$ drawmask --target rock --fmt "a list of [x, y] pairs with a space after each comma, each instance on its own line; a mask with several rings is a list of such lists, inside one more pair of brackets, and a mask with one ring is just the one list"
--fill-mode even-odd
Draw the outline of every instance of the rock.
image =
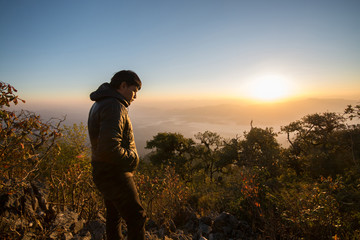
[[195, 213], [191, 213], [193, 214], [189, 215], [189, 219], [183, 227], [183, 228], [185, 231], [185, 232], [194, 234], [198, 232], [199, 220], [196, 214]]
[[85, 233], [90, 232], [91, 236], [91, 240], [101, 240], [105, 238], [105, 235], [106, 227], [104, 222], [100, 220], [92, 220], [86, 224], [82, 230], [80, 235], [82, 236], [84, 232]]
[[250, 224], [249, 226], [248, 222], [244, 221], [239, 221], [238, 228], [244, 230], [250, 230]]
[[160, 228], [161, 232], [160, 230], [161, 235], [166, 236], [164, 235], [168, 235], [172, 232], [175, 232], [176, 230], [176, 226], [172, 220], [170, 219], [168, 220], [164, 223], [163, 223]]
[[226, 234], [226, 235], [230, 235], [232, 230], [232, 229], [236, 229], [238, 225], [238, 221], [235, 216], [225, 212], [224, 212], [219, 215], [219, 216], [215, 218], [213, 225], [213, 228], [215, 232], [222, 232]]
[[46, 200], [48, 196], [48, 190], [44, 184], [42, 182], [38, 181], [32, 181], [31, 184], [32, 187], [35, 195], [38, 201], [40, 208], [44, 210], [45, 211], [49, 210], [48, 207], [47, 201]]
[[176, 214], [173, 220], [176, 226], [183, 226], [188, 223], [189, 220], [197, 220], [198, 218], [194, 212], [190, 208], [184, 207], [185, 208], [181, 208]]
[[190, 235], [186, 235], [182, 230], [178, 230], [174, 233], [170, 233], [170, 238], [174, 240], [192, 240], [192, 236]]
[[230, 236], [232, 234], [233, 228], [230, 226], [223, 226], [222, 229], [224, 234], [228, 236]]
[[5, 210], [10, 209], [20, 209], [20, 204], [18, 194], [15, 194], [5, 193], [0, 196], [0, 206], [1, 206], [0, 210], [0, 214], [2, 214]]
[[34, 234], [43, 234], [46, 230], [49, 234], [48, 239], [73, 239], [73, 233], [75, 233], [81, 229], [83, 225], [83, 220], [80, 221], [77, 213], [67, 211], [59, 213], [55, 215], [47, 205], [46, 200], [45, 187], [39, 182], [31, 182], [33, 183], [26, 182], [12, 186], [8, 186], [8, 189], [4, 189], [0, 197], [0, 231], [3, 233], [2, 236], [6, 236], [12, 240], [15, 236], [22, 235], [24, 240], [32, 239]]
[[85, 232], [84, 231], [82, 235], [78, 235], [74, 236], [73, 240], [91, 240], [92, 238], [91, 233], [88, 231]]
[[62, 228], [65, 230], [70, 230], [70, 226], [74, 225], [78, 222], [78, 218], [79, 218], [78, 214], [74, 212], [66, 210], [66, 211], [58, 213], [55, 218], [53, 225], [56, 228]]
[[71, 232], [74, 232], [72, 233], [77, 234], [84, 226], [85, 222], [86, 221], [82, 219], [80, 220], [75, 222], [71, 224], [70, 228]]
[[61, 239], [62, 234], [66, 231], [65, 230], [61, 228], [56, 228], [58, 229], [54, 229], [52, 233], [51, 233], [49, 237], [51, 239], [55, 239], [53, 240], [57, 239]]
[[246, 237], [243, 231], [239, 230], [233, 230], [233, 235], [234, 239], [242, 239], [246, 238]]
[[223, 240], [227, 239], [225, 235], [224, 234], [220, 232], [215, 232], [217, 233], [211, 233], [209, 236], [209, 240]]
[[200, 222], [205, 224], [209, 226], [212, 226], [213, 222], [211, 218], [212, 217], [204, 216], [206, 217], [201, 217], [199, 220]]
[[148, 231], [153, 229], [157, 229], [158, 227], [156, 223], [156, 222], [151, 219], [150, 219], [146, 222], [146, 226], [145, 227], [147, 231], [148, 229]]
[[184, 225], [186, 226], [183, 226], [184, 231], [188, 233], [196, 233], [197, 231], [198, 225], [198, 221], [190, 220]]
[[69, 240], [73, 239], [73, 234], [70, 232], [66, 232], [62, 234], [61, 239], [64, 240]]
[[201, 233], [201, 235], [208, 236], [212, 230], [211, 226], [208, 225], [204, 223], [200, 222], [199, 226], [199, 230]]
[[29, 232], [25, 234], [21, 240], [35, 240], [37, 238], [36, 234], [32, 233], [33, 232]]
[[23, 214], [24, 215], [30, 218], [34, 218], [35, 217], [35, 213], [34, 209], [35, 205], [37, 208], [38, 204], [37, 199], [33, 196], [29, 195], [25, 195], [20, 198], [21, 206], [21, 210]]

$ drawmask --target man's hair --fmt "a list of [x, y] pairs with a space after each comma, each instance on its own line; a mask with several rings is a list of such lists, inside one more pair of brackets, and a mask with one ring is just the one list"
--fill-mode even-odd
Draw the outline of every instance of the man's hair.
[[141, 89], [142, 83], [140, 79], [136, 73], [130, 70], [123, 70], [116, 73], [115, 73], [111, 80], [110, 84], [113, 88], [118, 89], [120, 86], [122, 82], [126, 82], [127, 85], [130, 86], [134, 85], [138, 87], [139, 91]]

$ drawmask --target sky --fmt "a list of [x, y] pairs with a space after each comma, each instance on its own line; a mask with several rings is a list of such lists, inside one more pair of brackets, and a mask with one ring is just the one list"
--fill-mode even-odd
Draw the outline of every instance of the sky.
[[312, 1], [262, 0], [249, 1], [217, 0], [182, 1], [164, 0], [144, 1], [44, 0], [0, 0], [0, 81], [11, 83], [20, 90], [24, 98], [38, 100], [48, 98], [60, 101], [85, 97], [101, 83], [109, 80], [114, 73], [123, 69], [131, 69], [138, 73], [144, 84], [142, 95], [146, 98], [176, 97], [181, 98], [207, 98], [212, 97], [247, 98], [252, 84], [256, 86], [259, 78], [282, 78], [289, 95], [317, 95], [323, 97], [355, 97], [360, 88], [360, 1]]
[[187, 107], [209, 103], [227, 101], [247, 103], [280, 101], [307, 98], [335, 99], [347, 99], [359, 101], [360, 89], [360, 0], [306, 0], [300, 1], [278, 0], [199, 0], [195, 1], [155, 0], [150, 1], [92, 0], [0, 0], [0, 81], [9, 83], [19, 90], [18, 95], [27, 101], [27, 106], [46, 106], [50, 108], [66, 106], [68, 113], [82, 111], [84, 121], [90, 105], [89, 93], [95, 90], [101, 83], [106, 82], [119, 70], [128, 69], [135, 71], [142, 80], [143, 86], [131, 108], [136, 112], [150, 106], [167, 105], [176, 108], [180, 103]]

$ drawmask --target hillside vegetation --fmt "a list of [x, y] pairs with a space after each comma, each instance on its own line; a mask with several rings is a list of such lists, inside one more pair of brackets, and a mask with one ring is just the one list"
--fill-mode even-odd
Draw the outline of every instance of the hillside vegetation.
[[[151, 223], [158, 226], [168, 226], [175, 225], [180, 228], [186, 223], [182, 214], [190, 210], [198, 216], [210, 216], [227, 211], [250, 226], [253, 239], [360, 239], [360, 161], [360, 106], [344, 106], [344, 113], [323, 112], [309, 115], [281, 127], [281, 133], [274, 132], [272, 128], [262, 128], [254, 127], [232, 139], [225, 139], [215, 132], [200, 132], [192, 138], [186, 138], [180, 133], [165, 132], [159, 133], [147, 142], [146, 147], [152, 151], [142, 160], [136, 175], [136, 179], [141, 197]], [[84, 219], [89, 221], [97, 217], [99, 212], [104, 213], [102, 199], [92, 182], [90, 158], [90, 151], [87, 141], [87, 130], [85, 124], [63, 125], [63, 119], [52, 119], [45, 122], [35, 113], [24, 111], [17, 112], [9, 110], [10, 105], [25, 102], [16, 95], [15, 87], [0, 82], [0, 192], [1, 196], [15, 194], [26, 182], [39, 181], [48, 186], [49, 202], [57, 212], [68, 209], [76, 212]], [[39, 224], [30, 227], [15, 229], [8, 229], [0, 222], [0, 239], [20, 239], [28, 231], [36, 233], [39, 238], [47, 239], [46, 227]], [[290, 147], [283, 148], [276, 140], [277, 134], [286, 134]], [[34, 216], [39, 223], [44, 216]]]

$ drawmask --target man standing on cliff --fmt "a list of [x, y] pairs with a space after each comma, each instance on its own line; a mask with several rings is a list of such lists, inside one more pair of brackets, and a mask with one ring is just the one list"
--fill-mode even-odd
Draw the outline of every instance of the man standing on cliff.
[[90, 110], [88, 121], [89, 136], [91, 141], [92, 153], [93, 178], [94, 182], [104, 198], [106, 210], [106, 230], [107, 240], [123, 239], [120, 221], [122, 217], [126, 221], [128, 233], [127, 240], [139, 240], [145, 239], [145, 229], [144, 227], [146, 219], [145, 212], [140, 202], [138, 193], [133, 178], [133, 173], [139, 163], [139, 159], [135, 144], [134, 135], [127, 108], [135, 98], [142, 85], [140, 78], [133, 71], [123, 70], [115, 74], [112, 78], [110, 83], [104, 83], [95, 91], [90, 94], [90, 99], [95, 102]]

